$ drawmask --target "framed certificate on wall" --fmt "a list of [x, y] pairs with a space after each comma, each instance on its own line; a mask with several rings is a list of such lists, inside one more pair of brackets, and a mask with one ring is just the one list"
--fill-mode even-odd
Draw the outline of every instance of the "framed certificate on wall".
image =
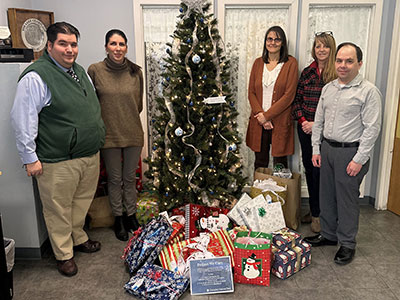
[[54, 12], [14, 8], [8, 8], [8, 20], [11, 36], [13, 48], [29, 48], [34, 50], [35, 59], [39, 58], [46, 47], [47, 39], [46, 31], [49, 25], [54, 23]]

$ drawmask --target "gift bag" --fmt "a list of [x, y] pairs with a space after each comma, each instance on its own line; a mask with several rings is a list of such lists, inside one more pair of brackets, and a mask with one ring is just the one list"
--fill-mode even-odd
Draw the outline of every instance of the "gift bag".
[[90, 217], [89, 228], [110, 227], [114, 225], [114, 218], [109, 201], [108, 196], [103, 196], [94, 198], [90, 206], [87, 214]]
[[239, 200], [236, 204], [228, 213], [228, 217], [232, 219], [234, 222], [240, 226], [246, 225], [245, 224], [245, 222], [238, 210], [240, 208], [245, 207], [248, 203], [252, 201], [252, 199], [247, 193], [243, 193]]
[[270, 175], [272, 174], [272, 170], [267, 168], [258, 168], [254, 175], [254, 180], [259, 179], [261, 180], [271, 178], [280, 184], [287, 185], [287, 192], [286, 201], [283, 206], [283, 210], [285, 221], [287, 226], [295, 230], [299, 227], [300, 222], [301, 188], [301, 175], [298, 173], [292, 172], [293, 177], [291, 179], [281, 178]]
[[148, 299], [161, 300], [173, 300], [177, 299], [185, 292], [189, 285], [189, 279], [185, 278], [174, 272], [162, 268], [162, 267], [146, 263], [124, 286], [125, 290], [136, 297], [146, 300]]
[[286, 227], [283, 213], [281, 204], [278, 202], [271, 203], [266, 203], [262, 205], [254, 205], [252, 209], [253, 214], [253, 218], [256, 220], [257, 226], [254, 230], [260, 232], [271, 233], [274, 231], [279, 230]]
[[281, 202], [282, 205], [284, 205], [286, 200], [287, 194], [287, 186], [278, 182], [271, 178], [267, 178], [269, 179], [259, 180], [261, 179], [256, 179], [250, 189], [250, 197], [254, 198], [260, 194], [263, 194], [265, 198], [270, 197], [273, 202]]
[[173, 231], [173, 229], [167, 220], [164, 217], [160, 216], [158, 218], [154, 218], [148, 223], [144, 227], [137, 235], [136, 239], [130, 240], [129, 254], [126, 255], [125, 262], [129, 269], [130, 274], [134, 274], [144, 263], [153, 263], [167, 242], [171, 235]]
[[[251, 284], [269, 286], [270, 280], [271, 249], [271, 244], [270, 244], [272, 237], [270, 234], [251, 231], [253, 232], [238, 232], [237, 237], [234, 243], [234, 281], [238, 283]], [[265, 244], [258, 244], [242, 243], [238, 242], [238, 238], [247, 236], [254, 238], [263, 238], [269, 240], [269, 242]]]

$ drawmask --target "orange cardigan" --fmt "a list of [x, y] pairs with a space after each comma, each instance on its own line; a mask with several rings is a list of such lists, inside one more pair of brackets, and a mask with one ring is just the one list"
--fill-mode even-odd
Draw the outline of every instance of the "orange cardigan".
[[[298, 65], [295, 57], [289, 56], [289, 60], [283, 65], [281, 70], [275, 83], [271, 107], [264, 113], [265, 118], [271, 121], [274, 127], [272, 130], [271, 155], [277, 157], [291, 155], [294, 153], [294, 125], [291, 116], [291, 105], [294, 99], [296, 91], [298, 76]], [[263, 111], [262, 107], [263, 87], [262, 79], [263, 75], [264, 63], [261, 56], [255, 60], [252, 68], [249, 81], [248, 96], [252, 112], [249, 121], [246, 138], [246, 143], [253, 151], [258, 152], [261, 150], [261, 143], [262, 127], [254, 116], [258, 113]]]

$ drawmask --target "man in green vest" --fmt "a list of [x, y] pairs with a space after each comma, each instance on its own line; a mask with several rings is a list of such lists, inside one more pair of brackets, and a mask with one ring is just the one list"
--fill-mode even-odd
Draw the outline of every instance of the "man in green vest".
[[105, 129], [101, 116], [99, 103], [91, 82], [83, 68], [75, 62], [78, 54], [78, 45], [79, 31], [72, 25], [65, 22], [56, 22], [47, 29], [47, 48], [44, 54], [21, 74], [18, 84], [14, 103], [11, 113], [11, 120], [15, 132], [18, 152], [29, 176], [34, 176], [37, 180], [41, 201], [43, 205], [43, 213], [53, 251], [57, 261], [57, 267], [60, 273], [67, 276], [74, 276], [78, 270], [74, 260], [74, 251], [90, 253], [100, 250], [101, 243], [90, 240], [83, 228], [86, 215], [96, 190], [99, 172], [99, 150], [104, 143]]

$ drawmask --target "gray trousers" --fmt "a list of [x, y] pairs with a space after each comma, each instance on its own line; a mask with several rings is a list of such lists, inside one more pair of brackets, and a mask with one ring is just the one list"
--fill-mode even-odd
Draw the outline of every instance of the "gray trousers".
[[347, 166], [354, 156], [357, 151], [357, 147], [345, 148], [333, 147], [323, 140], [321, 148], [320, 192], [320, 212], [321, 234], [327, 239], [338, 242], [345, 247], [355, 250], [356, 244], [356, 236], [358, 231], [359, 215], [360, 211], [359, 204], [359, 188], [363, 178], [368, 171], [369, 165], [369, 161], [363, 165], [359, 173], [355, 177], [349, 176], [346, 172]]
[[[137, 193], [136, 188], [136, 171], [142, 147], [128, 147], [124, 148], [112, 148], [102, 149], [101, 153], [104, 160], [108, 178], [108, 188], [109, 198], [112, 210], [113, 216], [122, 216], [123, 212], [123, 206], [125, 207], [128, 217], [136, 212]], [[121, 156], [123, 160], [121, 163]]]

